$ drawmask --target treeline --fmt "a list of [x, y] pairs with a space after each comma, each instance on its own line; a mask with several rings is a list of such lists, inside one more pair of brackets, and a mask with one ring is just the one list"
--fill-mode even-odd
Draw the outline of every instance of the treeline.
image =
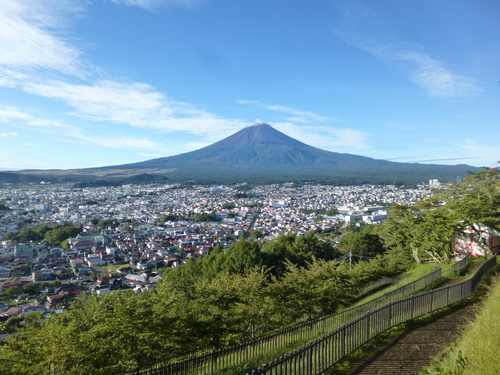
[[42, 225], [37, 225], [32, 228], [25, 228], [18, 232], [8, 232], [5, 237], [8, 240], [18, 242], [43, 241], [52, 246], [63, 246], [68, 238], [73, 237], [82, 232], [82, 228], [71, 224], [56, 224], [52, 226]]
[[[116, 292], [99, 296], [89, 295], [80, 298], [70, 311], [44, 319], [33, 313], [26, 317], [23, 328], [0, 346], [0, 374], [116, 374], [150, 367], [154, 362], [206, 350], [221, 349], [302, 322], [338, 311], [354, 302], [361, 287], [382, 277], [398, 274], [422, 261], [447, 261], [451, 258], [453, 237], [460, 228], [472, 227], [471, 236], [484, 246], [481, 227], [498, 229], [500, 224], [500, 186], [498, 170], [485, 170], [443, 190], [411, 207], [395, 206], [384, 224], [357, 229], [353, 227], [344, 231], [336, 246], [312, 233], [302, 236], [287, 234], [267, 244], [243, 239], [226, 249], [217, 247], [209, 254], [198, 259], [190, 259], [182, 266], [168, 270], [155, 291], [144, 293]], [[363, 251], [367, 258], [353, 262], [335, 260], [342, 253]]]
[[146, 293], [118, 292], [112, 294], [84, 296], [67, 312], [44, 319], [34, 313], [28, 315], [20, 331], [5, 342], [0, 351], [0, 374], [44, 374], [48, 368], [59, 374], [116, 374], [148, 367], [156, 361], [185, 355], [199, 351], [221, 349], [305, 321], [335, 312], [351, 304], [356, 298], [359, 288], [368, 282], [384, 276], [400, 273], [404, 265], [394, 257], [379, 257], [369, 262], [361, 262], [350, 268], [348, 263], [332, 261], [338, 254], [331, 244], [321, 241], [312, 233], [303, 237], [292, 235], [281, 236], [276, 241], [262, 246], [256, 241], [243, 239], [226, 249], [216, 248], [208, 255], [197, 260], [191, 259], [184, 265], [168, 270], [155, 291]]

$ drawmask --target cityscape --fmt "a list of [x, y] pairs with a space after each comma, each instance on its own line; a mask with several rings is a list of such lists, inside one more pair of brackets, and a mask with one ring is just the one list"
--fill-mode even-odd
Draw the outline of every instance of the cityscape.
[[171, 375], [432, 374], [497, 374], [500, 363], [497, 349], [500, 345], [500, 265], [500, 166], [497, 141], [500, 113], [498, 83], [500, 1], [481, 2], [372, 0], [294, 1], [112, 0], [0, 0], [0, 33], [0, 375]]
[[[58, 288], [46, 288], [37, 296], [20, 295], [15, 305], [0, 304], [0, 318], [5, 319], [34, 312], [42, 312], [49, 316], [53, 311], [61, 312], [70, 305], [66, 301], [85, 292], [106, 293], [118, 288], [132, 288], [137, 292], [153, 290], [163, 268], [180, 266], [187, 258], [203, 256], [218, 244], [225, 248], [241, 238], [251, 236], [260, 241], [270, 241], [283, 234], [294, 233], [300, 236], [312, 231], [328, 232], [346, 225], [374, 224], [383, 222], [391, 204], [409, 205], [431, 193], [431, 188], [440, 187], [436, 180], [418, 188], [370, 185], [341, 187], [309, 184], [298, 186], [294, 183], [249, 187], [244, 183], [228, 186], [128, 185], [116, 187], [76, 188], [68, 185], [33, 188], [10, 187], [0, 190], [0, 203], [3, 215], [0, 219], [0, 274], [2, 290], [33, 283], [64, 281], [65, 285]], [[28, 228], [54, 225], [71, 225], [82, 229], [77, 235], [66, 239], [64, 246], [49, 246], [46, 241], [32, 241], [22, 242], [9, 240], [9, 233], [18, 233]]]

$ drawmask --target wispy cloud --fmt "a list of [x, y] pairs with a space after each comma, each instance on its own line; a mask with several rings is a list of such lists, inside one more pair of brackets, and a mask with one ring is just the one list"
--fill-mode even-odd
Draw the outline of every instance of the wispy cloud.
[[149, 11], [154, 11], [160, 8], [175, 6], [190, 8], [196, 5], [202, 1], [200, 0], [110, 0], [114, 3], [129, 6], [134, 6], [142, 8]]
[[292, 137], [300, 140], [309, 145], [331, 151], [336, 151], [350, 149], [365, 149], [369, 148], [369, 141], [371, 137], [369, 133], [348, 128], [335, 128], [327, 126], [306, 126], [302, 125], [298, 126], [291, 123], [274, 123], [273, 126], [279, 130]]
[[[83, 14], [87, 5], [86, 1], [52, 0], [41, 2], [33, 0], [5, 0], [0, 5], [0, 21], [7, 25], [0, 35], [0, 86], [18, 89], [32, 95], [59, 100], [68, 106], [68, 113], [74, 119], [100, 123], [151, 129], [160, 133], [181, 132], [192, 134], [203, 138], [182, 146], [187, 152], [223, 138], [247, 125], [246, 121], [238, 119], [227, 119], [199, 108], [192, 104], [174, 100], [147, 83], [132, 82], [122, 78], [113, 78], [86, 60], [83, 43], [71, 37], [68, 26], [72, 19]], [[240, 103], [258, 105], [270, 111], [284, 114], [282, 123], [276, 126], [291, 135], [315, 146], [330, 149], [340, 147], [366, 148], [368, 143], [369, 134], [351, 129], [339, 129], [306, 125], [337, 121], [315, 113], [277, 104], [270, 105], [257, 101], [240, 101]], [[18, 125], [57, 136], [65, 136], [76, 141], [99, 145], [105, 147], [149, 150], [165, 152], [165, 147], [159, 142], [131, 137], [95, 137], [76, 125], [67, 125], [75, 122], [45, 119], [41, 116], [32, 116], [23, 110], [0, 109], [0, 121], [9, 122], [16, 121]], [[194, 5], [197, 1], [114, 0], [119, 4], [152, 10], [164, 3], [168, 5]], [[294, 123], [304, 124], [298, 128]]]
[[0, 81], [3, 85], [11, 86], [20, 80], [31, 77], [34, 72], [42, 76], [56, 72], [80, 77], [83, 71], [81, 61], [82, 53], [73, 40], [66, 36], [64, 29], [68, 19], [80, 13], [82, 9], [78, 0], [74, 1], [64, 0], [59, 1], [49, 0], [42, 2], [35, 0], [3, 0], [0, 6], [0, 22], [2, 29], [0, 36], [0, 64], [3, 68]]
[[500, 159], [500, 153], [497, 145], [487, 144], [484, 140], [478, 141], [474, 139], [470, 138], [466, 138], [462, 140], [453, 141], [452, 143], [457, 149], [459, 154], [465, 157], [481, 159], [483, 164], [475, 163], [475, 165], [480, 165], [486, 167], [493, 167], [498, 166], [499, 163], [490, 164], [492, 160], [499, 161]]
[[256, 105], [269, 110], [283, 113], [291, 115], [291, 116], [284, 117], [284, 120], [294, 122], [305, 123], [318, 122], [339, 121], [337, 120], [331, 119], [320, 115], [313, 112], [304, 111], [281, 105], [271, 105], [263, 103], [259, 101], [245, 100], [238, 100], [237, 103], [241, 104], [252, 105]]
[[194, 134], [203, 135], [214, 132], [214, 127], [224, 131], [234, 130], [245, 125], [244, 121], [225, 119], [196, 108], [191, 104], [177, 101], [170, 99], [164, 94], [155, 90], [152, 86], [140, 83], [127, 83], [111, 81], [100, 81], [90, 85], [79, 85], [55, 81], [41, 84], [26, 84], [23, 90], [33, 94], [62, 100], [76, 110], [72, 114], [84, 119], [98, 122], [102, 121], [120, 124], [125, 124], [137, 127], [154, 129], [165, 132], [176, 131], [187, 131]]
[[378, 158], [391, 161], [414, 163], [430, 163], [456, 165], [457, 164], [469, 164], [481, 167], [494, 167], [499, 165], [491, 162], [500, 160], [498, 149], [493, 140], [490, 144], [486, 139], [477, 140], [472, 138], [463, 138], [465, 139], [441, 140], [433, 147], [424, 146], [418, 150], [418, 154], [411, 150], [407, 149], [399, 151], [397, 157], [392, 150], [393, 155], [378, 156]]
[[[205, 137], [209, 141], [245, 126], [246, 122], [236, 119], [226, 119], [197, 108], [193, 105], [171, 99], [148, 84], [128, 81], [121, 78], [112, 79], [99, 68], [86, 61], [79, 43], [67, 36], [67, 19], [83, 13], [86, 5], [85, 1], [49, 0], [42, 2], [31, 0], [5, 0], [0, 5], [0, 24], [5, 25], [0, 34], [0, 86], [18, 89], [30, 94], [62, 101], [71, 108], [69, 114], [88, 121], [127, 125], [135, 127], [148, 128], [164, 132], [179, 131], [186, 132]], [[195, 5], [198, 1], [186, 0], [158, 1], [154, 0], [116, 0], [115, 3], [131, 6], [138, 6], [149, 10], [162, 5]], [[127, 145], [125, 141], [111, 143]], [[30, 118], [30, 125], [34, 125], [34, 120]], [[38, 125], [50, 125], [43, 122]]]
[[[421, 87], [431, 97], [460, 97], [475, 96], [481, 92], [480, 88], [473, 78], [454, 73], [450, 70], [445, 68], [443, 63], [422, 52], [409, 50], [411, 51], [402, 51], [393, 55], [392, 59], [396, 62], [400, 62], [405, 65], [405, 69], [411, 80]], [[387, 54], [388, 59], [392, 58]]]
[[312, 125], [312, 124], [338, 122], [341, 120], [325, 117], [313, 112], [305, 111], [282, 105], [272, 105], [264, 103], [260, 101], [248, 100], [238, 100], [237, 103], [245, 105], [255, 105], [269, 110], [288, 114], [294, 116], [286, 116], [282, 119], [286, 122], [272, 123], [273, 126], [288, 135], [294, 138], [299, 139], [305, 143], [323, 149], [334, 151], [340, 149], [365, 149], [369, 147], [370, 134], [365, 132], [349, 128], [337, 128], [329, 126]]
[[335, 34], [346, 43], [369, 53], [401, 70], [412, 81], [425, 91], [428, 96], [435, 98], [469, 97], [478, 95], [482, 90], [476, 81], [471, 77], [459, 74], [446, 67], [446, 63], [426, 52], [421, 46], [411, 43], [393, 35], [391, 31], [384, 26], [379, 15], [375, 14], [370, 8], [348, 2], [335, 1], [343, 16], [343, 22], [335, 28]]
[[9, 132], [7, 133], [0, 133], [0, 138], [8, 137], [12, 136], [16, 136], [19, 134], [15, 132]]
[[[37, 131], [60, 137], [63, 136], [70, 140], [89, 143], [111, 148], [142, 149], [149, 150], [164, 151], [164, 147], [161, 143], [152, 141], [143, 138], [123, 137], [125, 136], [112, 137], [93, 134], [89, 134], [84, 130], [78, 127], [65, 124], [55, 120], [39, 118], [23, 112], [13, 109], [0, 109], [0, 122], [7, 123], [13, 126], [17, 126], [29, 129], [33, 131]], [[0, 137], [18, 134], [14, 132], [1, 134]]]

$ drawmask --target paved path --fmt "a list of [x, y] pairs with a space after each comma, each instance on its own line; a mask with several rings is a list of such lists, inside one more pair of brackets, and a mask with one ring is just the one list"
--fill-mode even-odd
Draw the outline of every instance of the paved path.
[[477, 305], [472, 305], [458, 310], [436, 320], [425, 324], [413, 330], [401, 333], [399, 336], [386, 339], [379, 343], [376, 348], [353, 365], [347, 372], [342, 372], [338, 374], [365, 375], [379, 374], [388, 375], [415, 375], [426, 368], [434, 357], [438, 355], [445, 347], [455, 341], [465, 323], [473, 319], [474, 313], [477, 309]]

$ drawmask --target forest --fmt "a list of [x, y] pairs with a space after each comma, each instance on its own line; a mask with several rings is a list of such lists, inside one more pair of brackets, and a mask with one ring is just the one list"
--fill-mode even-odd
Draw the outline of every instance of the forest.
[[[181, 357], [200, 352], [224, 348], [251, 340], [260, 336], [341, 310], [355, 302], [362, 287], [385, 276], [398, 275], [423, 262], [448, 263], [452, 260], [454, 238], [461, 229], [471, 229], [467, 234], [487, 251], [484, 229], [500, 230], [500, 173], [495, 169], [487, 169], [476, 174], [471, 174], [459, 183], [451, 184], [412, 206], [392, 206], [390, 215], [383, 224], [358, 227], [353, 225], [327, 235], [311, 232], [302, 237], [291, 233], [266, 243], [252, 238], [242, 238], [227, 249], [217, 246], [208, 254], [197, 259], [191, 258], [182, 266], [168, 269], [155, 290], [137, 294], [121, 291], [98, 296], [94, 294], [81, 296], [68, 312], [45, 319], [36, 313], [27, 315], [16, 335], [10, 337], [0, 345], [0, 374], [119, 374], [147, 368], [159, 360]], [[350, 252], [359, 255], [351, 262], [337, 259]]]

